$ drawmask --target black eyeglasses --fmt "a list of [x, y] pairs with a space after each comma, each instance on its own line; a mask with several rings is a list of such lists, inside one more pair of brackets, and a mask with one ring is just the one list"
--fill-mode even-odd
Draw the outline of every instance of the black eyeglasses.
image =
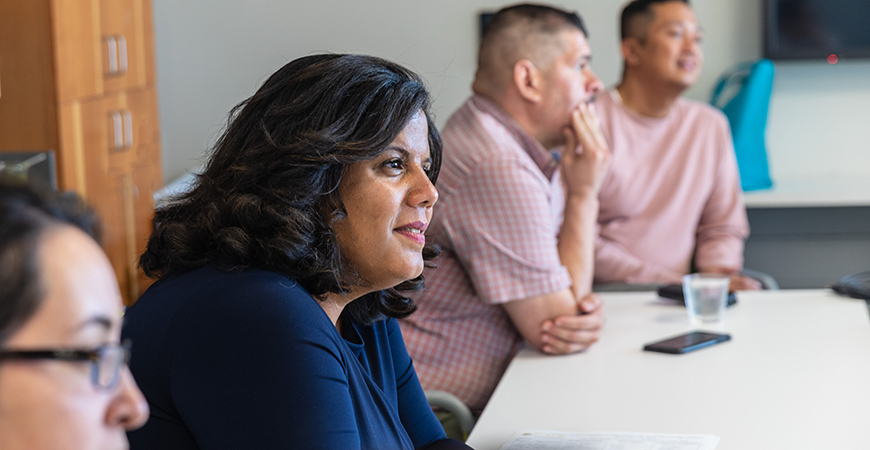
[[125, 340], [121, 343], [104, 345], [91, 349], [50, 349], [28, 350], [6, 350], [0, 351], [0, 361], [9, 360], [53, 360], [83, 362], [91, 362], [91, 382], [97, 388], [103, 390], [112, 390], [117, 387], [121, 374], [121, 370], [129, 362], [131, 347], [130, 340]]

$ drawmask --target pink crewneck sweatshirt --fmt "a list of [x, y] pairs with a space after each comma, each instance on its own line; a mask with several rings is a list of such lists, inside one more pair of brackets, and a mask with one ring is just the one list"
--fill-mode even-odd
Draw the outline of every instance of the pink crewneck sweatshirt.
[[681, 98], [676, 101], [668, 115], [662, 118], [653, 118], [639, 115], [622, 104], [616, 89], [601, 94], [596, 103], [604, 134], [612, 151], [612, 162], [600, 192], [599, 236], [596, 242], [595, 279], [596, 283], [617, 282], [641, 283], [678, 282], [680, 277], [690, 271], [692, 261], [699, 270], [716, 267], [742, 268], [744, 243], [749, 231], [729, 125], [724, 115], [709, 105]]

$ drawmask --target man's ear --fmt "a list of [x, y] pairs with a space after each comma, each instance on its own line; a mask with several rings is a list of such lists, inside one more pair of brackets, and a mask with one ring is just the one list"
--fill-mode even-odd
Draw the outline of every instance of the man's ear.
[[543, 97], [543, 82], [542, 77], [543, 75], [533, 62], [527, 59], [523, 59], [515, 63], [513, 70], [513, 82], [521, 97], [526, 100], [535, 103], [539, 102]]
[[642, 45], [640, 41], [636, 38], [631, 37], [627, 37], [622, 40], [620, 49], [626, 66], [637, 66], [640, 62], [639, 52]]

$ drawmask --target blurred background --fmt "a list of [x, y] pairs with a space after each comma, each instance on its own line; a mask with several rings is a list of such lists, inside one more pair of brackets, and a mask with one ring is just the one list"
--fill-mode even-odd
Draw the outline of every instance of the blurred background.
[[[334, 0], [250, 0], [243, 2], [228, 0], [153, 0], [154, 8], [157, 66], [165, 180], [172, 180], [197, 163], [204, 149], [214, 140], [230, 108], [254, 92], [264, 78], [289, 60], [315, 52], [369, 53], [402, 63], [423, 75], [434, 95], [437, 120], [439, 127], [469, 94], [476, 61], [480, 12], [497, 10], [507, 2], [478, 0], [372, 0], [353, 2]], [[870, 116], [865, 105], [870, 104], [870, 61], [844, 58], [834, 65], [823, 59], [778, 63], [770, 113], [768, 144], [773, 179], [848, 177], [870, 177], [870, 127], [863, 125]], [[734, 63], [762, 58], [763, 0], [693, 0], [693, 6], [704, 29], [706, 62], [699, 83], [687, 93], [692, 98], [708, 102], [715, 80]], [[589, 30], [595, 71], [607, 86], [617, 82], [621, 73], [621, 61], [618, 51], [618, 18], [625, 0], [576, 0], [551, 3], [581, 13]]]
[[[304, 55], [323, 52], [368, 53], [398, 62], [421, 74], [433, 95], [436, 122], [440, 127], [470, 93], [480, 31], [480, 14], [497, 10], [509, 2], [490, 0], [293, 0], [0, 0], [0, 161], [5, 153], [10, 173], [22, 161], [41, 161], [33, 167], [56, 178], [58, 188], [77, 191], [96, 207], [107, 227], [104, 243], [129, 303], [149, 284], [135, 264], [152, 228], [153, 204], [185, 188], [224, 127], [229, 110], [256, 91], [265, 78], [287, 62]], [[773, 190], [751, 191], [745, 196], [752, 232], [746, 247], [746, 266], [772, 274], [784, 288], [823, 287], [843, 275], [870, 269], [870, 120], [870, 43], [866, 55], [818, 55], [775, 60], [775, 76], [769, 104], [766, 145]], [[692, 5], [705, 32], [705, 62], [701, 78], [686, 96], [708, 102], [718, 78], [736, 64], [762, 59], [770, 5], [806, 2], [824, 14], [831, 30], [869, 10], [865, 0], [693, 0]], [[594, 70], [608, 87], [620, 80], [619, 15], [627, 0], [556, 0], [552, 4], [581, 13], [589, 31]]]

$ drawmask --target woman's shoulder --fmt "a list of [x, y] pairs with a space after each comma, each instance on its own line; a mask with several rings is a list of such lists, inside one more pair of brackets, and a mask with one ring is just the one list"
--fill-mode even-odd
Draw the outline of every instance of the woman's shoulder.
[[310, 296], [297, 281], [283, 274], [270, 270], [254, 268], [244, 268], [238, 269], [228, 265], [220, 265], [212, 263], [183, 273], [169, 275], [160, 279], [144, 294], [142, 298], [161, 297], [171, 293], [175, 298], [188, 296], [201, 297], [206, 293], [218, 297], [245, 295], [255, 293], [264, 294], [300, 296]]
[[215, 265], [209, 265], [188, 272], [163, 278], [150, 287], [128, 313], [136, 316], [137, 310], [148, 311], [160, 311], [160, 315], [167, 318], [171, 316], [180, 321], [188, 321], [192, 318], [197, 321], [207, 320], [212, 323], [245, 321], [260, 322], [277, 326], [289, 322], [303, 322], [311, 326], [332, 324], [314, 298], [295, 280], [285, 275], [270, 270], [251, 268], [227, 271]]
[[366, 353], [378, 353], [382, 359], [400, 348], [404, 350], [404, 343], [398, 320], [394, 318], [383, 318], [367, 324], [352, 322], [347, 324], [355, 331], [350, 332], [348, 331], [343, 332], [344, 339], [352, 343], [364, 343]]

